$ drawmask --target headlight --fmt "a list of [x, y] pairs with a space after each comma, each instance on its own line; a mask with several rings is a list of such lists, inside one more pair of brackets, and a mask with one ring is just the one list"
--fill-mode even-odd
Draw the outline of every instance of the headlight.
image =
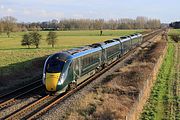
[[43, 74], [43, 78], [42, 76], [43, 84], [45, 84], [45, 78], [46, 76], [44, 72]]
[[63, 83], [65, 79], [65, 74], [63, 74], [65, 73], [61, 74], [61, 76], [59, 80], [58, 84], [63, 84]]

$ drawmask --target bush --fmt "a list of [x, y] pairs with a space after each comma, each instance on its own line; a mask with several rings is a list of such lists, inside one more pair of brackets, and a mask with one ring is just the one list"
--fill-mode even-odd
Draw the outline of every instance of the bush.
[[31, 44], [32, 44], [30, 40], [30, 35], [28, 34], [24, 34], [22, 39], [21, 44], [23, 46], [28, 46], [29, 49]]
[[30, 32], [32, 33], [24, 34], [21, 42], [22, 47], [23, 46], [28, 46], [29, 49], [30, 47], [30, 45], [35, 45], [37, 49], [38, 48], [39, 48], [40, 41], [42, 38], [42, 36], [37, 32]]
[[171, 34], [170, 36], [173, 41], [178, 42], [180, 41], [180, 35], [178, 34]]
[[42, 36], [37, 32], [31, 32], [30, 35], [30, 39], [32, 43], [32, 44], [36, 46], [36, 48], [39, 48], [40, 41], [42, 38]]
[[47, 40], [48, 44], [48, 45], [52, 45], [53, 48], [56, 43], [57, 41], [57, 36], [56, 32], [54, 32], [50, 31], [47, 36], [46, 42]]

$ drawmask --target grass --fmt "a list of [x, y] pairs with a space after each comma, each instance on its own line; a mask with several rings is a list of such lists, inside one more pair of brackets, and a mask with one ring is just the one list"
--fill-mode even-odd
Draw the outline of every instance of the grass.
[[[147, 103], [141, 116], [141, 120], [167, 120], [175, 118], [175, 113], [172, 113], [171, 106], [174, 100], [173, 100], [175, 96], [172, 95], [173, 91], [172, 86], [173, 88], [173, 84], [172, 80], [176, 78], [173, 78], [174, 75], [175, 77], [175, 72], [174, 68], [175, 64], [174, 58], [175, 50], [174, 43], [169, 39], [170, 41], [168, 45], [168, 50], [164, 61], [162, 65], [156, 82], [154, 86], [152, 92], [151, 90], [151, 95]], [[169, 33], [169, 35], [175, 33], [180, 33], [180, 30], [171, 30]]]
[[[58, 41], [56, 46], [55, 44], [55, 48], [51, 48], [51, 46], [47, 45], [47, 44], [45, 40], [48, 32], [40, 32], [41, 35], [42, 33], [42, 38], [43, 38], [40, 45], [40, 49], [26, 49], [26, 47], [21, 46], [20, 43], [23, 34], [25, 34], [24, 32], [14, 33], [12, 33], [10, 38], [9, 38], [4, 34], [0, 35], [0, 53], [2, 57], [0, 59], [0, 67], [8, 65], [12, 63], [20, 62], [35, 58], [35, 57], [39, 57], [63, 50], [79, 46], [86, 45], [94, 43], [103, 41], [109, 39], [115, 38], [124, 35], [126, 35], [138, 32], [143, 32], [143, 30], [105, 30], [103, 34], [103, 36], [99, 36], [99, 31], [95, 31], [63, 31], [57, 32], [58, 36]], [[31, 47], [34, 48], [34, 46]]]
[[[99, 36], [99, 31], [96, 30], [92, 31], [88, 31], [84, 30], [86, 31], [61, 31], [57, 32], [58, 38], [58, 42], [56, 46], [56, 48], [73, 47], [77, 46], [90, 44], [96, 42], [103, 41], [108, 39], [112, 39], [113, 37], [117, 37], [134, 33], [141, 33], [144, 31], [142, 30], [104, 30], [103, 32], [103, 36]], [[0, 48], [1, 50], [5, 49], [16, 48], [25, 48], [20, 45], [21, 38], [22, 40], [22, 35], [26, 33], [24, 32], [19, 32], [15, 33], [12, 33], [10, 38], [7, 38], [7, 35], [5, 34], [0, 35]], [[40, 47], [45, 49], [49, 48], [49, 47], [45, 41], [46, 37], [48, 33], [47, 31], [40, 32], [41, 36], [42, 34], [42, 39]]]
[[21, 46], [21, 42], [22, 36], [27, 32], [21, 32], [11, 33], [10, 37], [9, 39], [5, 33], [4, 33], [0, 35], [0, 56], [1, 54], [0, 61], [0, 85], [2, 85], [1, 89], [2, 89], [4, 85], [5, 87], [13, 84], [12, 82], [12, 78], [15, 83], [19, 83], [15, 80], [21, 80], [24, 82], [30, 78], [42, 73], [43, 65], [45, 59], [48, 55], [65, 50], [67, 49], [90, 44], [107, 40], [108, 39], [116, 38], [120, 36], [126, 35], [134, 33], [142, 33], [145, 31], [143, 30], [104, 30], [103, 32], [103, 36], [99, 36], [100, 31], [96, 30], [89, 31], [87, 30], [81, 31], [58, 31], [57, 33], [58, 37], [58, 41], [54, 48], [50, 48], [52, 47], [46, 43], [46, 36], [48, 33], [48, 31], [43, 31], [39, 32], [42, 36], [42, 40], [40, 43], [39, 49], [35, 49], [35, 46], [31, 46], [31, 49], [27, 49], [27, 47], [25, 46]]
[[180, 34], [180, 29], [171, 29], [168, 34], [168, 35], [175, 34]]
[[[155, 119], [158, 120], [165, 118], [166, 118], [165, 112], [167, 107], [166, 105], [167, 105], [166, 103], [168, 98], [167, 97], [168, 82], [170, 81], [170, 77], [173, 73], [172, 72], [173, 65], [174, 63], [173, 59], [174, 61], [174, 56], [175, 50], [173, 44], [169, 43], [171, 44], [169, 44], [168, 53], [165, 59], [164, 64], [163, 64], [159, 74], [158, 77], [158, 81], [157, 85], [158, 87], [157, 89], [159, 92], [157, 104], [156, 109], [157, 107], [157, 113], [155, 115]], [[159, 87], [159, 90], [158, 89]]]

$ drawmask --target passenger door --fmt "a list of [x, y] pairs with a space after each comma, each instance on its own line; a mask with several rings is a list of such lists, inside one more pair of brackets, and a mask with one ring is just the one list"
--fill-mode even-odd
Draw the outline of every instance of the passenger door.
[[77, 80], [80, 76], [80, 67], [81, 69], [79, 59], [77, 59], [79, 58], [75, 59], [73, 63], [73, 67], [74, 79]]

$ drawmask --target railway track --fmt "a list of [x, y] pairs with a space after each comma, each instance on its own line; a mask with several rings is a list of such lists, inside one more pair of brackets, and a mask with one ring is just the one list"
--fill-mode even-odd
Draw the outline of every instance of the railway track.
[[[28, 119], [28, 120], [37, 118], [38, 117], [45, 112], [51, 108], [56, 104], [64, 100], [68, 97], [72, 95], [73, 93], [77, 92], [77, 91], [85, 86], [92, 81], [100, 76], [108, 70], [114, 66], [118, 63], [123, 60], [128, 56], [136, 51], [137, 47], [135, 48], [124, 55], [121, 58], [114, 62], [110, 65], [104, 69], [98, 72], [98, 73], [91, 77], [90, 78], [79, 85], [74, 89], [65, 93], [64, 95], [52, 96], [48, 95], [44, 96], [36, 101], [25, 106], [6, 116], [2, 119], [10, 120], [15, 119]], [[146, 41], [154, 37], [160, 33], [161, 33], [162, 30], [154, 32], [150, 34], [149, 34], [142, 36], [144, 37], [142, 38], [146, 40], [143, 42], [148, 42]]]
[[4, 109], [5, 108], [6, 108], [16, 102], [17, 99], [26, 95], [27, 94], [32, 92], [38, 89], [44, 88], [43, 87], [42, 82], [43, 81], [39, 80], [35, 82], [34, 82], [23, 87], [17, 89], [13, 91], [6, 94], [1, 95], [0, 98], [0, 110]]
[[26, 90], [29, 89], [34, 85], [42, 84], [42, 81], [40, 80], [38, 80], [34, 82], [19, 88], [14, 90], [15, 91], [12, 91], [8, 93], [6, 93], [0, 94], [0, 100], [9, 96], [15, 95], [21, 93], [21, 92]]
[[48, 96], [43, 97], [35, 102], [29, 105], [24, 108], [22, 108], [7, 116], [2, 119], [4, 119], [8, 120], [17, 119], [29, 119], [27, 120], [33, 119], [37, 117], [48, 110], [49, 109], [56, 104], [60, 102], [71, 95], [76, 92], [80, 89], [82, 88], [92, 81], [97, 78], [108, 70], [115, 65], [120, 61], [127, 57], [130, 54], [135, 51], [135, 49], [133, 50], [122, 57], [117, 61], [113, 62], [112, 64], [96, 74], [96, 75], [90, 78], [81, 84], [77, 86], [78, 87], [72, 90], [67, 92], [66, 94], [57, 96], [52, 96], [46, 95]]

